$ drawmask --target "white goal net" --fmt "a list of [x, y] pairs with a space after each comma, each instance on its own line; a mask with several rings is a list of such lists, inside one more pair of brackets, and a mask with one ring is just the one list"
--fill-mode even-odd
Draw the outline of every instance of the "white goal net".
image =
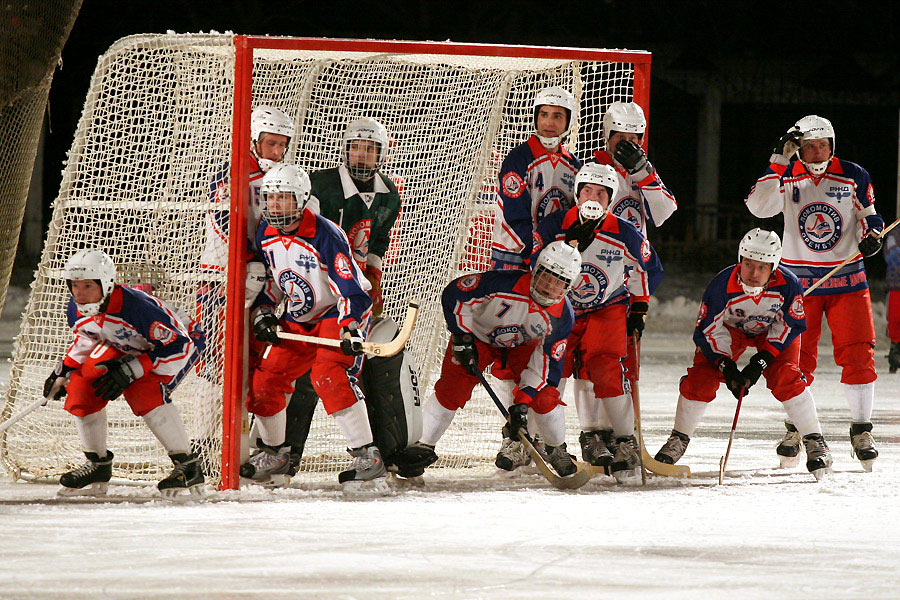
[[[209, 197], [210, 181], [232, 158], [233, 114], [263, 103], [280, 108], [295, 119], [296, 134], [285, 159], [312, 171], [340, 163], [340, 139], [347, 122], [363, 115], [383, 122], [394, 140], [386, 170], [401, 189], [402, 209], [385, 259], [384, 282], [385, 312], [401, 322], [410, 297], [422, 300], [420, 316], [408, 347], [419, 367], [424, 399], [436, 380], [447, 337], [438, 300], [448, 280], [464, 272], [487, 269], [497, 173], [502, 157], [532, 133], [532, 101], [538, 89], [557, 84], [572, 91], [580, 103], [580, 117], [567, 146], [583, 159], [602, 147], [600, 120], [611, 101], [635, 99], [646, 106], [649, 71], [649, 53], [444, 44], [273, 38], [239, 38], [253, 47], [252, 102], [235, 104], [235, 35], [164, 35], [131, 36], [116, 43], [98, 62], [68, 159], [42, 258], [14, 352], [10, 384], [2, 414], [4, 419], [39, 397], [45, 379], [72, 339], [64, 317], [68, 294], [60, 269], [76, 250], [93, 246], [107, 251], [119, 266], [119, 284], [151, 286], [154, 294], [195, 316], [199, 305], [212, 312], [203, 321], [221, 323], [218, 331], [206, 331], [212, 348], [202, 366], [188, 376], [173, 395], [210, 480], [221, 477], [224, 354], [229, 332], [220, 303], [197, 303], [198, 293], [225, 298], [226, 276], [212, 277], [199, 269], [207, 212], [219, 208]], [[75, 425], [58, 401], [23, 418], [0, 439], [0, 455], [7, 469], [37, 477], [53, 477], [84, 461]], [[115, 454], [114, 477], [155, 482], [172, 467], [164, 450], [122, 399], [109, 403], [109, 447]], [[486, 395], [478, 391], [440, 442], [441, 466], [467, 466], [493, 459], [499, 444], [502, 419]], [[313, 421], [302, 469], [335, 472], [346, 464], [345, 442], [321, 408]]]

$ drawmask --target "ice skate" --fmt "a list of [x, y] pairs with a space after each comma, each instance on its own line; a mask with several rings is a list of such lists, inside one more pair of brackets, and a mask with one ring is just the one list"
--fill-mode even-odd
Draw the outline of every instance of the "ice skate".
[[106, 495], [111, 475], [111, 468], [113, 453], [107, 450], [106, 457], [101, 459], [97, 453], [91, 452], [84, 453], [88, 461], [85, 465], [62, 475], [59, 481], [62, 486], [58, 492], [58, 496], [102, 496]]
[[565, 477], [572, 475], [577, 471], [577, 466], [574, 462], [574, 458], [567, 451], [566, 443], [556, 446], [545, 446], [547, 461], [560, 476]]
[[600, 431], [595, 430], [593, 431], [582, 431], [579, 436], [579, 441], [581, 448], [581, 452], [583, 461], [594, 466], [609, 466], [613, 459], [613, 455], [608, 449]]
[[286, 485], [290, 479], [288, 472], [290, 468], [290, 447], [285, 446], [276, 448], [263, 445], [262, 450], [250, 457], [248, 462], [241, 465], [240, 472], [241, 477], [249, 479], [256, 483], [273, 486]]
[[526, 466], [531, 463], [531, 458], [522, 442], [504, 437], [501, 443], [501, 447], [495, 459], [494, 463], [497, 468], [505, 471], [510, 472], [520, 467]]
[[174, 498], [180, 491], [187, 490], [191, 496], [203, 496], [203, 490], [202, 485], [205, 480], [199, 460], [191, 454], [181, 453], [169, 454], [174, 466], [172, 472], [158, 483], [158, 488], [162, 496], [166, 498]]
[[622, 484], [640, 481], [641, 476], [640, 469], [640, 458], [638, 452], [636, 439], [634, 435], [617, 438], [617, 450], [610, 467], [611, 474], [615, 477], [618, 483]]
[[352, 458], [349, 468], [339, 474], [339, 481], [342, 485], [344, 494], [348, 496], [362, 495], [368, 492], [374, 492], [381, 495], [386, 495], [390, 493], [390, 489], [386, 481], [387, 472], [378, 448], [372, 444], [363, 447], [348, 450]]
[[889, 373], [896, 373], [900, 365], [900, 342], [892, 342], [889, 352], [887, 356], [889, 364]]
[[600, 429], [600, 434], [603, 441], [611, 455], [615, 455], [617, 448], [617, 444], [612, 429]]
[[831, 468], [833, 461], [831, 454], [825, 441], [822, 435], [818, 433], [805, 435], [802, 439], [806, 451], [807, 459], [806, 466], [808, 471], [813, 474], [818, 482], [832, 472]]
[[851, 423], [850, 431], [851, 443], [851, 456], [855, 456], [860, 461], [863, 468], [866, 472], [871, 472], [874, 461], [878, 457], [878, 452], [874, 446], [874, 439], [871, 433], [872, 429], [872, 423], [868, 422], [864, 423]]
[[674, 429], [673, 429], [668, 439], [653, 458], [661, 463], [673, 465], [683, 456], [689, 444], [690, 440], [689, 436]]
[[784, 423], [787, 430], [777, 447], [776, 452], [780, 460], [780, 467], [785, 469], [796, 467], [800, 461], [800, 450], [801, 438], [796, 428], [792, 423], [785, 421]]

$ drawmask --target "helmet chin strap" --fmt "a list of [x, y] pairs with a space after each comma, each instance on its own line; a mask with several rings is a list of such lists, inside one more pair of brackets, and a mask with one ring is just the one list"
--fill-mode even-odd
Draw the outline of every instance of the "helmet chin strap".
[[823, 162], [816, 162], [814, 163], [801, 160], [801, 161], [810, 173], [811, 174], [817, 177], [822, 176], [826, 171], [833, 157]]

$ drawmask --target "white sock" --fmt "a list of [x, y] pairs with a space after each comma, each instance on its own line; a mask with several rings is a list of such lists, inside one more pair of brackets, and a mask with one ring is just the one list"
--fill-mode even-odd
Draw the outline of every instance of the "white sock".
[[76, 426], [83, 448], [85, 452], [95, 452], [101, 459], [107, 456], [107, 415], [105, 406], [102, 410], [83, 417], [76, 417]]
[[782, 403], [788, 417], [789, 422], [793, 423], [797, 429], [801, 437], [814, 433], [822, 434], [813, 397], [807, 388], [802, 392], [796, 396]]
[[574, 395], [575, 405], [581, 429], [585, 431], [593, 431], [601, 428], [602, 412], [605, 416], [601, 400], [595, 398], [592, 383], [586, 380], [576, 379], [574, 382]]
[[546, 445], [551, 446], [558, 446], [565, 442], [565, 414], [563, 405], [557, 405], [554, 409], [545, 414], [534, 413], [530, 411], [529, 418], [533, 418], [536, 423]]
[[708, 406], [708, 402], [690, 400], [679, 394], [675, 418], [674, 429], [688, 436], [692, 436]]
[[274, 415], [265, 417], [256, 414], [257, 429], [259, 436], [266, 446], [275, 447], [281, 446], [285, 442], [286, 420], [286, 408], [284, 408]]
[[874, 402], [874, 382], [863, 384], [844, 384], [845, 392], [850, 411], [850, 416], [851, 422], [860, 423], [871, 422]]
[[[365, 446], [373, 442], [373, 436], [370, 427], [367, 410], [363, 401], [357, 401], [352, 405], [333, 414], [336, 423], [347, 441], [349, 448], [353, 449]], [[284, 435], [282, 427], [282, 436]]]
[[426, 403], [423, 412], [423, 433], [420, 441], [425, 444], [435, 446], [450, 425], [455, 415], [456, 410], [448, 410], [439, 403], [434, 394], [432, 394]]
[[634, 409], [632, 401], [628, 394], [624, 394], [619, 396], [610, 398], [603, 398], [602, 402], [612, 426], [613, 431], [616, 438], [626, 437], [634, 435], [635, 428]]
[[145, 422], [169, 454], [178, 453], [190, 453], [190, 444], [181, 416], [173, 403], [165, 403], [143, 416]]

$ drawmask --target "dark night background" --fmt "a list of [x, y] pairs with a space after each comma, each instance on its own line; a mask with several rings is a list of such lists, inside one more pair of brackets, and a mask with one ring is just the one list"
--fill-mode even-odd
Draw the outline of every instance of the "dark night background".
[[[873, 177], [879, 211], [889, 223], [897, 217], [898, 134], [900, 102], [900, 56], [893, 29], [894, 11], [889, 4], [850, 1], [802, 3], [599, 1], [576, 6], [566, 3], [525, 0], [514, 2], [268, 2], [221, 0], [217, 2], [116, 2], [109, 0], [85, 0], [63, 53], [63, 68], [57, 71], [50, 94], [49, 129], [45, 137], [44, 178], [45, 225], [60, 182], [60, 167], [71, 142], [96, 59], [118, 38], [137, 33], [224, 31], [247, 34], [422, 40], [635, 49], [653, 51], [649, 155], [679, 202], [679, 209], [661, 229], [649, 232], [670, 273], [714, 272], [735, 258], [738, 237], [757, 222], [741, 201], [767, 164], [773, 141], [801, 116], [814, 113], [831, 118], [836, 130], [837, 155], [863, 165]], [[720, 103], [718, 139], [705, 139], [700, 124], [709, 101]], [[709, 182], [698, 182], [697, 163], [712, 151], [718, 153], [719, 175], [710, 190]], [[883, 259], [867, 259], [871, 276], [878, 277], [884, 270]], [[19, 273], [33, 270], [33, 259], [20, 256]], [[781, 232], [781, 223], [772, 219], [766, 224]]]

